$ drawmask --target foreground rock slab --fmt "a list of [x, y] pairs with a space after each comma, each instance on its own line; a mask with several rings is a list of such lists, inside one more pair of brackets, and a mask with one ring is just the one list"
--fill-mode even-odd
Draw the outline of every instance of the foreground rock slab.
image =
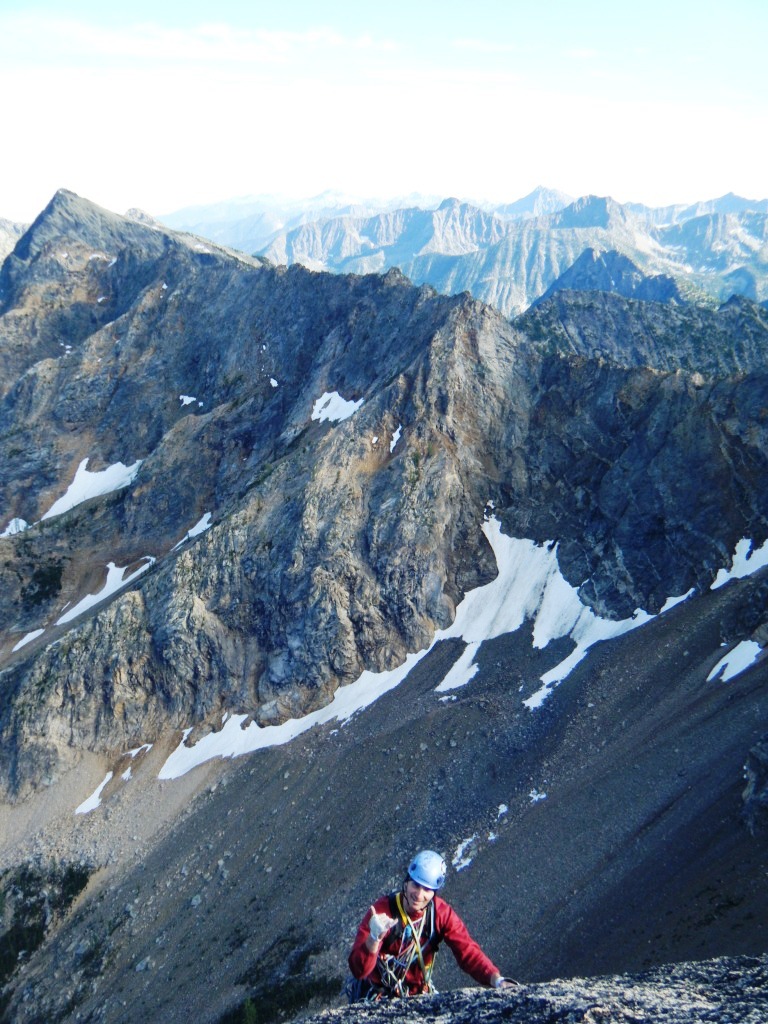
[[734, 1024], [764, 1024], [768, 1018], [768, 954], [755, 958], [724, 958], [698, 963], [686, 963], [662, 967], [638, 974], [561, 980], [498, 991], [463, 989], [429, 997], [369, 1005], [361, 1004], [325, 1012], [309, 1019], [305, 1024], [351, 1023], [377, 1024], [395, 1020], [416, 1022], [432, 1020], [457, 1024], [505, 1022], [509, 1024], [587, 1024], [702, 1024], [707, 1021]]

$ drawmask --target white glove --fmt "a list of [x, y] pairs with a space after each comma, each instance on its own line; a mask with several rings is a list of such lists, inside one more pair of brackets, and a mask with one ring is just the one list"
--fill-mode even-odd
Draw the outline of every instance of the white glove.
[[500, 988], [515, 987], [519, 984], [515, 980], [499, 975], [491, 979], [491, 986], [494, 988]]
[[395, 919], [390, 917], [384, 913], [376, 913], [372, 905], [371, 907], [371, 916], [369, 920], [369, 930], [371, 938], [376, 942], [380, 941], [383, 937], [396, 923]]

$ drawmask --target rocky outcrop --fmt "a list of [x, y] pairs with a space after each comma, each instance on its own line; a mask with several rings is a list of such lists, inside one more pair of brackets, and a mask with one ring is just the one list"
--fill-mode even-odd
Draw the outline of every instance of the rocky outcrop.
[[745, 778], [747, 783], [743, 793], [743, 816], [752, 835], [768, 832], [768, 736], [764, 736], [750, 751], [744, 769]]
[[761, 1024], [768, 1009], [768, 957], [753, 958], [724, 958], [708, 962], [678, 964], [635, 975], [623, 975], [592, 979], [577, 978], [486, 993], [470, 989], [369, 1007], [357, 1005], [305, 1018], [311, 1024], [387, 1024], [394, 1021], [415, 1024], [423, 1020], [448, 1019], [454, 1024], [500, 1024], [505, 1021], [514, 1024], [598, 1024], [700, 1024], [705, 1021], [739, 1024]]
[[584, 292], [556, 293], [516, 320], [516, 326], [549, 350], [587, 358], [606, 358], [625, 367], [642, 366], [669, 373], [683, 371], [698, 388], [718, 378], [747, 376], [759, 371], [768, 323], [763, 307], [736, 295], [715, 312], [695, 306], [677, 309], [651, 302], [627, 301], [605, 290]]
[[532, 306], [545, 301], [557, 291], [571, 290], [611, 292], [630, 298], [650, 302], [662, 302], [678, 304], [684, 301], [673, 278], [668, 275], [645, 276], [631, 260], [617, 252], [596, 253], [593, 249], [587, 248], [572, 266], [563, 273]]

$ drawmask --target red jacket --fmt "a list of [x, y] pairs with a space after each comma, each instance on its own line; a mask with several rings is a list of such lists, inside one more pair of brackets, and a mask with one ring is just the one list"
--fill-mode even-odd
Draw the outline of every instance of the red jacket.
[[[425, 912], [426, 918], [421, 937], [422, 956], [428, 972], [441, 941], [445, 941], [462, 970], [480, 984], [488, 986], [492, 976], [501, 972], [471, 937], [463, 921], [447, 902], [435, 894], [432, 903], [434, 910], [434, 925], [432, 934], [427, 934], [432, 916], [428, 907]], [[396, 894], [380, 897], [372, 907], [377, 914], [384, 913], [396, 920], [396, 925], [385, 935], [377, 952], [370, 952], [365, 945], [369, 935], [370, 908], [366, 913], [358, 929], [348, 960], [351, 971], [355, 978], [367, 980], [377, 987], [381, 987], [386, 976], [382, 962], [385, 957], [399, 957], [403, 935], [403, 926], [396, 902]], [[427, 988], [418, 956], [414, 956], [405, 976], [404, 987], [408, 994], [420, 994]], [[413, 919], [415, 924], [421, 919]]]

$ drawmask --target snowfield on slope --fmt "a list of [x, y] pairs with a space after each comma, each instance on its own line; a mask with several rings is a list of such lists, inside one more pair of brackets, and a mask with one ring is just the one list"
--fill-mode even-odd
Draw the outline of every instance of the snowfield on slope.
[[[429, 648], [408, 655], [404, 663], [393, 670], [379, 673], [364, 671], [357, 681], [339, 688], [328, 705], [302, 718], [288, 720], [279, 725], [262, 727], [253, 721], [244, 727], [248, 715], [224, 715], [221, 730], [209, 734], [190, 747], [185, 744], [192, 729], [185, 730], [181, 743], [165, 762], [159, 774], [159, 779], [175, 779], [212, 758], [230, 758], [288, 742], [317, 725], [337, 721], [342, 724], [402, 682], [414, 666], [441, 640], [457, 636], [466, 642], [466, 649], [436, 689], [442, 692], [468, 684], [478, 670], [473, 660], [482, 642], [517, 630], [526, 621], [532, 621], [534, 647], [543, 648], [552, 640], [570, 635], [576, 648], [565, 660], [541, 677], [542, 687], [523, 703], [534, 712], [598, 641], [612, 638], [649, 622], [653, 617], [639, 608], [631, 618], [615, 621], [600, 618], [580, 602], [577, 591], [564, 578], [558, 568], [556, 544], [511, 538], [502, 534], [500, 522], [494, 517], [484, 522], [482, 529], [494, 550], [499, 575], [487, 585], [469, 592], [458, 607], [453, 625], [437, 632]], [[752, 572], [768, 563], [768, 542], [752, 553], [752, 542], [743, 539], [738, 546], [731, 569], [718, 575], [717, 585]], [[742, 672], [762, 651], [756, 644], [730, 663]], [[659, 615], [687, 598], [689, 594], [668, 600]]]

